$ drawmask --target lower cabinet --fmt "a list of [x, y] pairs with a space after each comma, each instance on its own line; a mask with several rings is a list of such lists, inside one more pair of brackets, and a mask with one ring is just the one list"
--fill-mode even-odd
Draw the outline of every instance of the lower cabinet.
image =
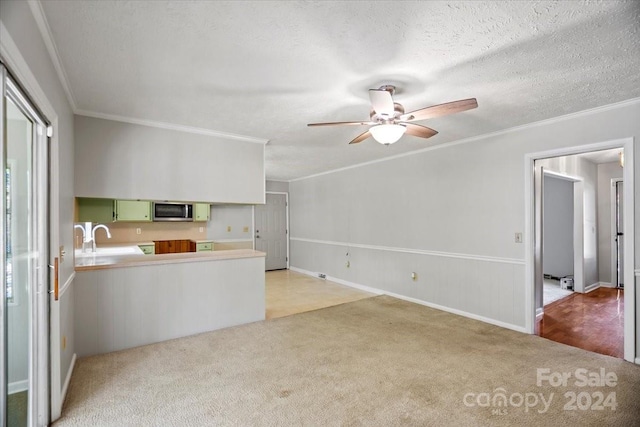
[[154, 254], [155, 254], [155, 244], [150, 244], [146, 245], [139, 245], [139, 247], [143, 252], [145, 255]]
[[211, 251], [213, 251], [213, 242], [200, 242], [196, 243], [196, 252]]
[[196, 243], [191, 240], [182, 239], [184, 240], [170, 240], [154, 241], [155, 245], [155, 254], [179, 253], [188, 252], [196, 252]]

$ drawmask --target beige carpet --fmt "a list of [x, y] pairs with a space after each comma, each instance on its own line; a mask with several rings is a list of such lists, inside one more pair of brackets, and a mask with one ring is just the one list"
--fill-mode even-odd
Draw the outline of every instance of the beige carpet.
[[[213, 426], [337, 425], [358, 426], [432, 425], [479, 426], [497, 425], [566, 426], [638, 425], [640, 414], [640, 367], [621, 360], [596, 354], [384, 296], [380, 296], [315, 311], [79, 360], [72, 378], [61, 420], [55, 426]], [[602, 368], [607, 375], [617, 375], [616, 386], [576, 386], [575, 370], [580, 367], [598, 377]], [[571, 373], [566, 386], [536, 385], [536, 368], [548, 368], [550, 373]], [[598, 393], [604, 398], [615, 392], [615, 411]], [[572, 404], [570, 393], [576, 393], [577, 403], [565, 410], [565, 404]], [[506, 404], [494, 398], [502, 392], [508, 397]], [[540, 397], [552, 402], [546, 411]], [[525, 409], [526, 400], [533, 407]]]

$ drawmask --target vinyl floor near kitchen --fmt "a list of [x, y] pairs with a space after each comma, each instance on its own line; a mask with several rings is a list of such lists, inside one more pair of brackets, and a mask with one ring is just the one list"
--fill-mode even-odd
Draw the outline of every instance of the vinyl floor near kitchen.
[[328, 307], [354, 301], [374, 296], [373, 294], [348, 287], [330, 281], [312, 277], [289, 270], [266, 271], [266, 319], [271, 319]]

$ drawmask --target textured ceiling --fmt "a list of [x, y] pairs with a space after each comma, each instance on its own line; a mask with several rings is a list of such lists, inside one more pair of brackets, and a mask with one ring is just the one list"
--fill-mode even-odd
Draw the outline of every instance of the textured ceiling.
[[[43, 1], [41, 3], [77, 113], [110, 115], [169, 123], [267, 139], [266, 172], [269, 179], [287, 180], [500, 130], [640, 96], [640, 2], [581, 2], [499, 1], [489, 2], [275, 1], [72, 1]], [[370, 140], [352, 147], [346, 143], [366, 128], [352, 127], [307, 128], [306, 123], [368, 119], [369, 105], [367, 90], [390, 82], [399, 87], [394, 100], [409, 110], [470, 97], [478, 98], [479, 109], [422, 122], [441, 133], [428, 140], [407, 136], [388, 148]]]

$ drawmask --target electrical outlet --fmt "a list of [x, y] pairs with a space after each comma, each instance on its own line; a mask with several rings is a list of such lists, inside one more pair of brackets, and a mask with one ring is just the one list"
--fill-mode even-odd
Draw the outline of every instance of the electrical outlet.
[[515, 243], [522, 243], [523, 241], [523, 234], [520, 232], [516, 232], [515, 235]]
[[416, 272], [412, 272], [411, 275], [411, 277], [413, 281], [417, 281], [418, 277], [417, 273]]
[[231, 226], [227, 226], [227, 232], [231, 232]]
[[346, 267], [349, 268], [350, 266], [350, 261], [347, 261], [346, 263]]
[[139, 235], [141, 234], [141, 228], [136, 228], [136, 234]]
[[249, 233], [249, 228], [250, 227], [247, 226], [243, 227], [243, 232], [247, 233], [248, 231]]
[[203, 233], [202, 232], [204, 231], [204, 227], [199, 227], [199, 232]]

